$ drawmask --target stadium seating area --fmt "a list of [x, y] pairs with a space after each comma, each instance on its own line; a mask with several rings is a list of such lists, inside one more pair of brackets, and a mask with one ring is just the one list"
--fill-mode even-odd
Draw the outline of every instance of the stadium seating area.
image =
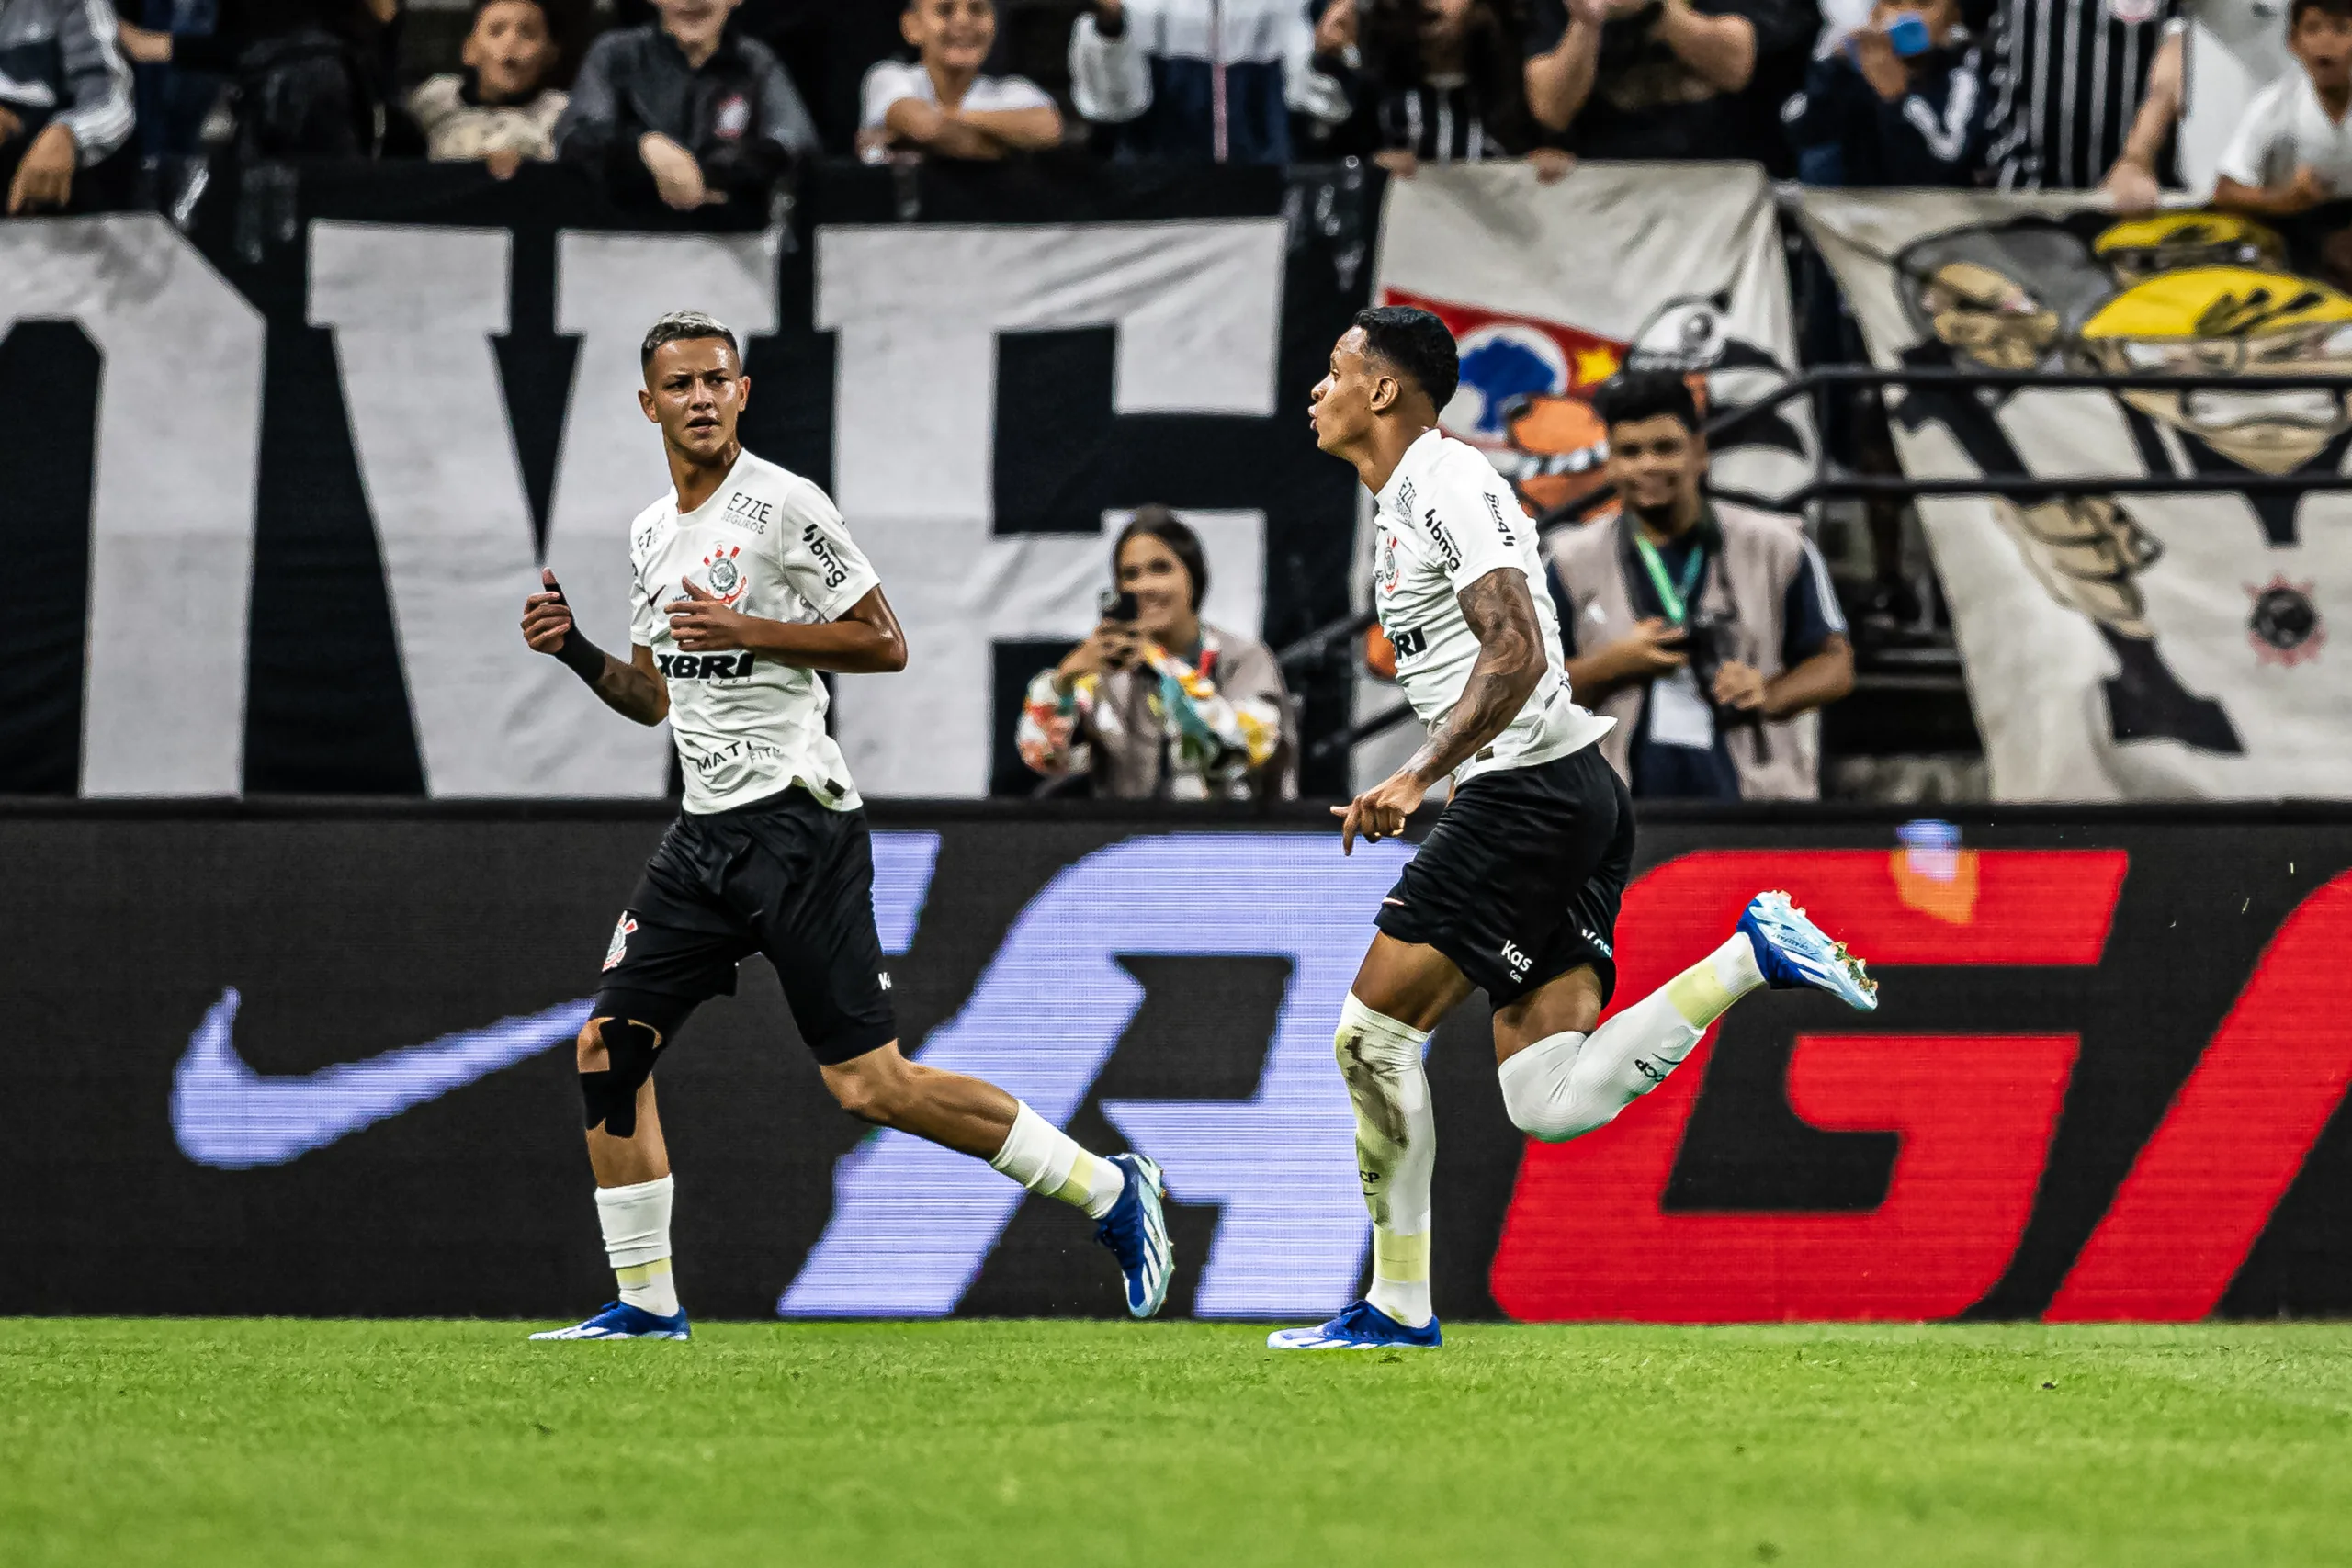
[[[93, 6], [58, 7], [60, 81], [0, 89], [0, 173], [13, 212], [161, 210], [192, 234], [233, 189], [239, 243], [292, 223], [294, 180], [347, 179], [359, 162], [479, 164], [526, 209], [517, 168], [539, 161], [662, 231], [786, 224], [831, 167], [856, 160], [891, 171], [903, 220], [956, 164], [1035, 164], [1047, 184], [1091, 167], [1091, 188], [1213, 165], [1282, 165], [1291, 209], [1309, 204], [1338, 251], [1371, 241], [1387, 192], [1440, 164], [1532, 163], [1538, 187], [1611, 160], [1757, 161], [1779, 185], [1795, 331], [1787, 368], [1853, 366], [1871, 357], [1855, 314], [1796, 209], [1800, 191], [1871, 187], [2075, 192], [2126, 217], [2211, 187], [2223, 144], [2262, 115], [2256, 89], [2293, 69], [2282, 15], [2253, 27], [2233, 7], [2183, 0], [1934, 0], [1914, 8], [1827, 0], [149, 0], [107, 38]], [[1876, 387], [1838, 384], [1811, 399], [1826, 477], [1893, 486], [1816, 494], [1803, 508], [1856, 646], [1855, 693], [1826, 712], [1820, 783], [1829, 796], [1871, 799], [1977, 799], [1992, 789], [1950, 612]], [[1349, 616], [1268, 622], [1305, 723], [1298, 771], [1308, 794], [1338, 787], [1351, 725], [1388, 709], [1346, 694]], [[2272, 203], [2256, 170], [2237, 189], [2310, 275], [2337, 280], [2336, 207]], [[9, 0], [0, 33], [40, 12], [46, 0]], [[999, 767], [997, 789], [1025, 793], [1035, 778]], [[1010, 735], [1012, 696], [998, 693], [998, 725]], [[495, 194], [469, 209], [496, 219]]]

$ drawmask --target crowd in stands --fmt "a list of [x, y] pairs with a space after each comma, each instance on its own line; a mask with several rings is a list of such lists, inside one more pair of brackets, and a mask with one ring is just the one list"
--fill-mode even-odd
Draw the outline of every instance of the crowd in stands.
[[[1806, 186], [2103, 191], [2119, 211], [2147, 211], [2179, 184], [2174, 143], [2187, 97], [2183, 0], [480, 0], [429, 49], [420, 21], [461, 0], [0, 0], [0, 185], [7, 215], [100, 210], [136, 201], [141, 166], [168, 159], [325, 160], [420, 158], [475, 164], [505, 181], [529, 162], [571, 165], [626, 206], [766, 214], [771, 193], [813, 159], [854, 156], [874, 164], [1048, 157], [1163, 164], [1287, 164], [1363, 158], [1404, 179], [1430, 164], [1520, 160], [1550, 183], [1584, 160], [1745, 160]], [[1855, 650], [1820, 556], [1802, 534], [1702, 499], [1700, 417], [1679, 378], [1610, 387], [1610, 477], [1627, 507], [1612, 527], [1559, 532], [1551, 559], [1576, 690], [1620, 718], [1611, 757], [1641, 795], [1774, 796], [1813, 793], [1820, 708], [1852, 688]], [[1265, 646], [1199, 618], [1209, 567], [1196, 537], [1166, 508], [1147, 508], [1117, 538], [1102, 624], [1027, 687], [1016, 747], [1046, 790], [1186, 799], [1277, 799], [1297, 792], [1298, 713]], [[2211, 205], [2274, 221], [2352, 195], [2352, 0], [2277, 0], [2295, 69], [2256, 94], [2219, 160]], [[1895, 552], [1871, 518], [1883, 580]], [[1808, 336], [1837, 309], [1816, 299]]]
[[[1424, 164], [1521, 158], [1555, 178], [1577, 159], [1748, 159], [1813, 184], [2107, 190], [2128, 211], [2156, 202], [2185, 87], [2177, 0], [475, 0], [462, 44], [424, 71], [411, 0], [141, 0], [136, 16], [100, 0], [0, 0], [0, 171], [11, 212], [84, 209], [119, 200], [139, 159], [225, 149], [248, 159], [416, 157], [478, 161], [503, 178], [526, 160], [563, 160], [597, 171], [622, 198], [691, 209], [735, 200], [818, 154], [983, 160], [1074, 147], [1108, 159], [1249, 164], [1367, 157], [1405, 176]], [[2290, 24], [2307, 75], [2278, 85], [2250, 109], [2221, 186], [2225, 203], [2258, 214], [2312, 205], [2352, 178], [2352, 139], [2343, 118], [2352, 9], [2344, 0], [2295, 0]]]

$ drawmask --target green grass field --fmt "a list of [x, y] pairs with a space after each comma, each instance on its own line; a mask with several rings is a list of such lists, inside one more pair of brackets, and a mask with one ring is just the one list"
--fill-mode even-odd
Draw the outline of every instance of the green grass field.
[[1002, 1322], [850, 1325], [708, 1325], [692, 1345], [533, 1345], [494, 1322], [0, 1321], [0, 1560], [11, 1564], [680, 1563], [1364, 1564], [2289, 1564], [2352, 1562], [2352, 1327], [2233, 1325], [2180, 1329], [1461, 1327], [1439, 1354], [1272, 1356], [1251, 1326]]

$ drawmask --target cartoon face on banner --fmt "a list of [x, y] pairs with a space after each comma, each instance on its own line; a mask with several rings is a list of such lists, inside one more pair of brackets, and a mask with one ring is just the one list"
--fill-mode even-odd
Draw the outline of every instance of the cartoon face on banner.
[[[2208, 213], [2180, 212], [2114, 223], [2097, 212], [1975, 225], [1922, 237], [1894, 258], [1904, 305], [1922, 341], [1901, 356], [1911, 367], [2229, 376], [2244, 388], [2118, 391], [2111, 405], [2154, 472], [2178, 471], [2176, 451], [2194, 473], [2278, 475], [2338, 468], [2352, 440], [2352, 406], [2339, 389], [2266, 386], [2266, 378], [2352, 372], [2352, 295], [2288, 270], [2280, 237], [2257, 223]], [[2117, 656], [2118, 673], [2104, 682], [2113, 740], [2166, 739], [2217, 755], [2244, 752], [2239, 728], [2221, 702], [2186, 690], [2160, 649], [2140, 578], [2166, 553], [2165, 544], [2113, 497], [2075, 495], [1992, 502], [1992, 509], [2053, 600], [2087, 616]], [[2261, 560], [2266, 550], [2301, 546], [2298, 494], [2246, 494], [2262, 533], [2243, 541], [2254, 653], [2259, 663], [2283, 665], [2315, 658], [2325, 641], [2310, 585], [2278, 575]], [[1984, 474], [2031, 473], [1996, 412], [2015, 394], [1916, 387], [1905, 397], [1898, 417], [1912, 428], [1941, 423]]]

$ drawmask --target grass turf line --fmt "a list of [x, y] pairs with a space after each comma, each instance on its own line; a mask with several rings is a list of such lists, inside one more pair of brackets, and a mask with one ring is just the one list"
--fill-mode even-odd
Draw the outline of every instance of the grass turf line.
[[2343, 1562], [2352, 1478], [2352, 1326], [2270, 1325], [2124, 1329], [2026, 1325], [1707, 1328], [1461, 1325], [1442, 1353], [1272, 1355], [1257, 1327], [1179, 1324], [985, 1322], [699, 1325], [693, 1345], [526, 1344], [509, 1323], [23, 1320], [0, 1322], [0, 1556], [11, 1564], [729, 1563], [1445, 1563], [2154, 1565]]

